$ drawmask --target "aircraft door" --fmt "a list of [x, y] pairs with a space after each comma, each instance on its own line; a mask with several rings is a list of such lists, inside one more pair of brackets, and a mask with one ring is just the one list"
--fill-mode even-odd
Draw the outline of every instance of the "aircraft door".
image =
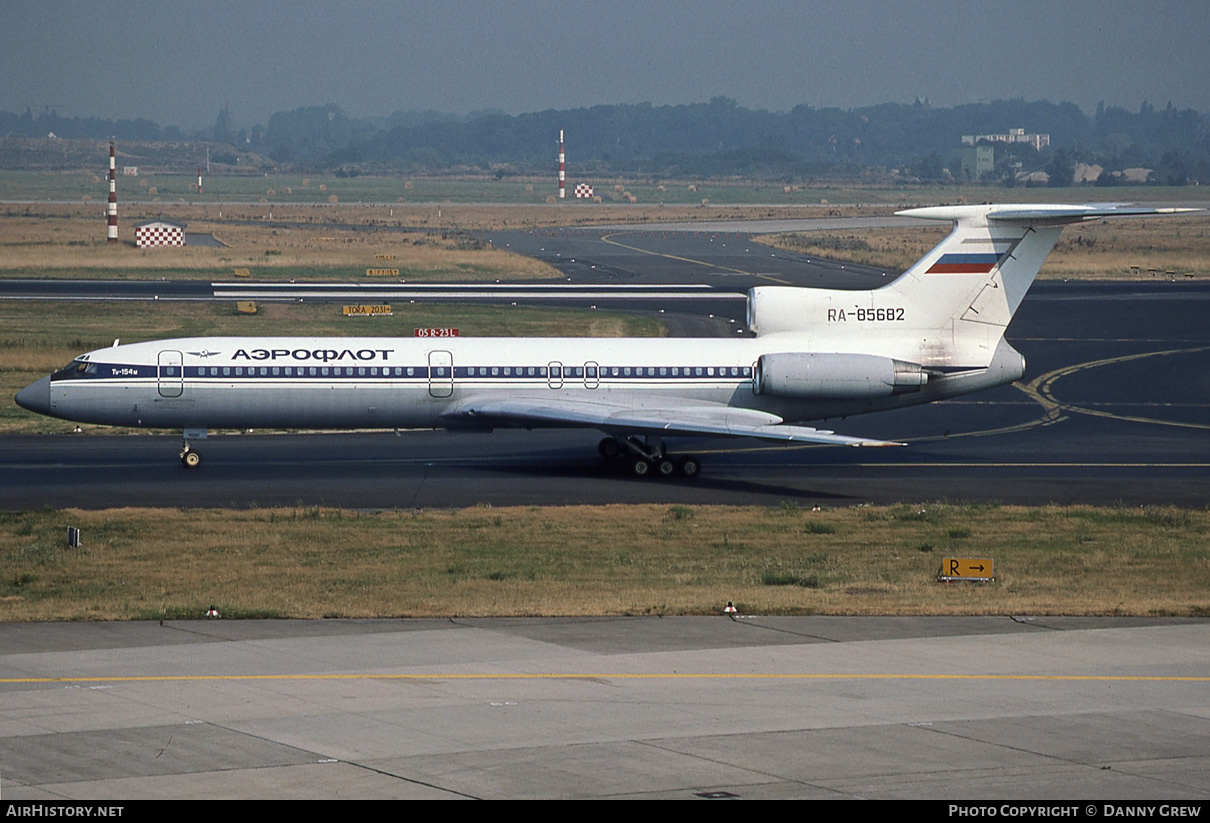
[[563, 385], [563, 366], [561, 362], [557, 361], [551, 361], [548, 365], [548, 384], [551, 389], [560, 389]]
[[183, 393], [184, 378], [183, 357], [182, 352], [166, 350], [160, 352], [158, 356], [157, 375], [157, 384], [159, 396], [169, 398], [180, 397]]
[[596, 389], [599, 385], [599, 366], [597, 362], [593, 361], [587, 361], [584, 365], [584, 384], [586, 389]]
[[439, 398], [446, 398], [453, 395], [453, 360], [452, 353], [445, 351], [430, 351], [429, 356], [429, 392], [432, 397]]

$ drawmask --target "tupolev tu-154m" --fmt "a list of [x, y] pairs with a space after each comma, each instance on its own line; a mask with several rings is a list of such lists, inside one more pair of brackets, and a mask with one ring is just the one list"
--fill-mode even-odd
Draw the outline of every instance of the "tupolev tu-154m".
[[80, 355], [63, 368], [19, 391], [16, 400], [24, 409], [77, 422], [184, 430], [180, 457], [186, 468], [199, 466], [202, 455], [193, 444], [213, 428], [385, 429], [430, 428], [467, 429], [571, 427], [600, 430], [602, 456], [625, 458], [633, 475], [696, 476], [701, 464], [692, 455], [671, 456], [662, 439], [677, 436], [744, 437], [772, 441], [862, 446], [901, 445], [892, 442], [847, 436], [803, 425], [808, 422], [927, 403], [1013, 382], [1024, 375], [1025, 359], [1004, 340], [1005, 330], [1065, 225], [1104, 218], [1194, 211], [1109, 204], [1083, 205], [958, 205], [907, 209], [899, 215], [953, 222], [953, 232], [898, 278], [873, 291], [761, 286], [749, 290], [747, 324], [756, 337], [729, 339], [230, 337], [176, 339], [118, 345]]

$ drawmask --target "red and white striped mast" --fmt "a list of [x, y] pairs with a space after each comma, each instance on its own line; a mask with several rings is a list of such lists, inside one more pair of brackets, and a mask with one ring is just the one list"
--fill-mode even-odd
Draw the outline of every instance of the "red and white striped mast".
[[115, 146], [112, 140], [109, 147], [109, 190], [107, 210], [107, 243], [113, 244], [118, 242], [118, 227], [115, 170], [116, 170]]
[[565, 165], [564, 142], [564, 133], [562, 128], [559, 133], [558, 160], [558, 199], [565, 199]]

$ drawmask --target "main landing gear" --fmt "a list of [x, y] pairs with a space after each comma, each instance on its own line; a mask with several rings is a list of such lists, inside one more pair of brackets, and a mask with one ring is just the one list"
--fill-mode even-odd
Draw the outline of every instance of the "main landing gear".
[[635, 477], [655, 477], [666, 478], [678, 475], [687, 479], [695, 478], [700, 472], [701, 465], [696, 456], [684, 455], [678, 459], [668, 455], [662, 441], [652, 444], [646, 440], [640, 440], [634, 436], [623, 439], [608, 437], [601, 440], [598, 447], [600, 453], [607, 461], [624, 460], [628, 474]]

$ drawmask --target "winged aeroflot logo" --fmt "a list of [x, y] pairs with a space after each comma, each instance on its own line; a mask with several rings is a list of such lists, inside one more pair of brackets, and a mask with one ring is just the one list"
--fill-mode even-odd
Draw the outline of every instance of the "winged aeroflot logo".
[[192, 356], [207, 358], [211, 356], [215, 356], [221, 354], [221, 352], [215, 351], [204, 350], [196, 352], [186, 352]]

